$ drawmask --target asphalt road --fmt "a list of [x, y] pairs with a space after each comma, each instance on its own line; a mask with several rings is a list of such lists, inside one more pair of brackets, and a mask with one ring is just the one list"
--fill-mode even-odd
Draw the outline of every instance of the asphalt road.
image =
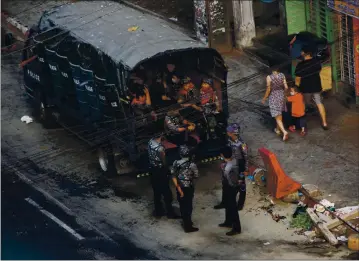
[[23, 182], [5, 166], [1, 167], [1, 179], [2, 187], [1, 196], [2, 200], [1, 209], [2, 213], [1, 256], [1, 260], [55, 260], [62, 259], [66, 260], [99, 259], [151, 259], [151, 257], [124, 240], [117, 242], [120, 246], [114, 244], [103, 238], [94, 231], [83, 227], [78, 224], [74, 218], [66, 214], [57, 206], [51, 203], [41, 194], [28, 185]]

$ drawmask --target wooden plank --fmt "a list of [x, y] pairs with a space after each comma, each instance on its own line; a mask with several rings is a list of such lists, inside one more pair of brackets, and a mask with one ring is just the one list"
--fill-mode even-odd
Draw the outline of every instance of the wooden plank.
[[329, 243], [333, 245], [337, 245], [338, 244], [338, 240], [336, 238], [330, 231], [326, 225], [324, 225], [323, 221], [317, 216], [312, 208], [307, 208], [307, 210], [306, 211], [311, 218], [315, 225], [321, 232]]
[[[359, 210], [353, 210], [353, 211], [345, 215], [341, 218], [346, 221], [350, 221], [351, 220], [359, 217]], [[328, 229], [332, 229], [342, 224], [343, 224], [343, 222], [336, 218], [327, 223], [326, 225]], [[316, 236], [316, 232], [315, 231], [312, 231], [306, 235], [311, 238]]]

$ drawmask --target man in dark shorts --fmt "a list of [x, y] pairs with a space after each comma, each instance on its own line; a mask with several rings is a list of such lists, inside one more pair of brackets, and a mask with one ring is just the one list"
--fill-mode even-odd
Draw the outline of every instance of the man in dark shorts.
[[328, 127], [326, 119], [326, 113], [324, 105], [323, 105], [321, 96], [322, 88], [320, 74], [322, 68], [319, 60], [313, 58], [313, 52], [309, 46], [303, 46], [301, 54], [303, 56], [304, 60], [298, 63], [295, 72], [295, 81], [301, 92], [303, 93], [306, 105], [307, 105], [313, 100], [316, 104], [318, 108], [321, 117], [322, 123], [322, 127], [324, 130], [328, 130]]

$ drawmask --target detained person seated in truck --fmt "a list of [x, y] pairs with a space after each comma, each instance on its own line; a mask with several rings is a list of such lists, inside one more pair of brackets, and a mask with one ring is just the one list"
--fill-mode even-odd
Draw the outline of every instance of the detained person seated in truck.
[[163, 85], [165, 89], [166, 96], [172, 99], [177, 97], [177, 94], [181, 84], [180, 79], [182, 78], [181, 74], [178, 69], [174, 62], [171, 61], [167, 63], [162, 75]]
[[155, 80], [153, 80], [151, 85], [149, 86], [151, 99], [153, 107], [157, 110], [158, 109], [166, 107], [171, 105], [175, 103], [175, 100], [173, 100], [166, 95], [165, 89], [163, 85], [162, 76], [159, 72], [156, 76]]
[[209, 78], [207, 78], [202, 80], [200, 92], [200, 100], [198, 105], [200, 106], [201, 110], [202, 111], [206, 114], [217, 114], [219, 111], [219, 102], [216, 93], [213, 88], [213, 80]]
[[142, 85], [136, 84], [138, 85], [133, 86], [134, 92], [133, 91], [134, 96], [133, 101], [132, 99], [131, 105], [133, 109], [136, 116], [140, 116], [143, 117], [143, 121], [144, 120], [150, 117], [146, 117], [148, 116], [152, 117], [153, 120], [156, 120], [156, 115], [152, 107], [150, 95], [148, 88], [142, 86]]

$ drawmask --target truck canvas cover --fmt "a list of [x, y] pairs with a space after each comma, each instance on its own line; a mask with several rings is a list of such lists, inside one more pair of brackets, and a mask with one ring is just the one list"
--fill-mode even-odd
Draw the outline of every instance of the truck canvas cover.
[[116, 63], [121, 64], [127, 69], [131, 70], [140, 62], [147, 59], [167, 51], [194, 48], [205, 48], [205, 46], [174, 27], [174, 25], [152, 15], [143, 13], [126, 5], [109, 1], [82, 1], [75, 3], [71, 3], [56, 7], [44, 13], [39, 23], [40, 32], [47, 31], [54, 27], [67, 31], [75, 38], [80, 40], [93, 46], [109, 56]]

